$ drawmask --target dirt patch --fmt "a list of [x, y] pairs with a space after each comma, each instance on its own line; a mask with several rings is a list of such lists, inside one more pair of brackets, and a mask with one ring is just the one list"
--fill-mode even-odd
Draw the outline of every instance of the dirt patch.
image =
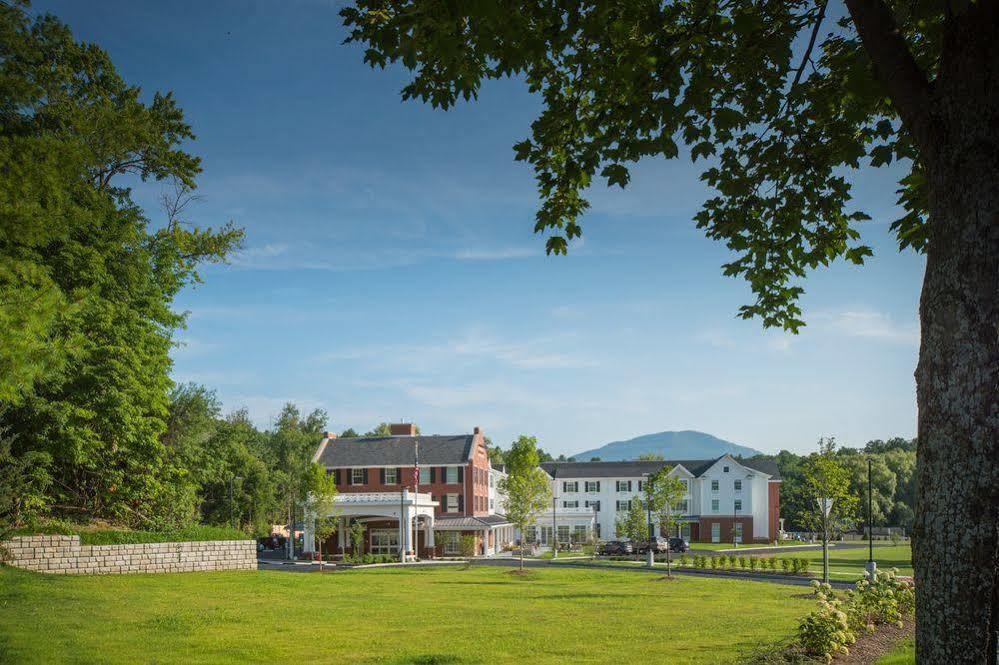
[[522, 569], [513, 569], [508, 571], [506, 570], [504, 574], [516, 576], [527, 577], [532, 575], [531, 571], [526, 569], [520, 570]]
[[872, 663], [878, 658], [890, 652], [902, 640], [914, 634], [914, 621], [910, 620], [903, 623], [902, 629], [892, 625], [880, 625], [874, 633], [858, 637], [857, 642], [849, 647], [850, 652], [846, 655], [840, 655], [834, 659], [834, 663], [844, 665], [859, 665]]

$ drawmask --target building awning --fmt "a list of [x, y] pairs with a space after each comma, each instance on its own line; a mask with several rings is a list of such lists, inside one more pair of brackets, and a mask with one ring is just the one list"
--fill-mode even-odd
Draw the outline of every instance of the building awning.
[[487, 530], [491, 530], [506, 526], [511, 526], [506, 517], [501, 515], [487, 515], [489, 516], [475, 517], [470, 516], [447, 518], [438, 517], [434, 522], [433, 529], [439, 531]]

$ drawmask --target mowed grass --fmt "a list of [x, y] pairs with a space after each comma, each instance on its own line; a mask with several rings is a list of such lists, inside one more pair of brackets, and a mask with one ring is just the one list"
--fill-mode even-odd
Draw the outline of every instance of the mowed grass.
[[788, 636], [814, 602], [800, 587], [737, 580], [686, 578], [664, 583], [656, 575], [612, 570], [538, 569], [521, 579], [502, 567], [476, 566], [469, 568], [390, 569], [302, 574], [272, 571], [83, 577], [55, 577], [0, 567], [0, 660], [19, 663], [244, 662], [392, 663], [627, 662], [637, 659], [692, 663], [726, 663], [765, 643]]
[[[845, 548], [831, 547], [829, 551], [830, 571], [830, 578], [847, 581], [858, 579], [866, 574], [864, 567], [868, 559], [868, 548], [866, 544], [862, 547]], [[909, 544], [901, 545], [880, 545], [876, 543], [874, 549], [874, 557], [879, 569], [898, 568], [901, 575], [912, 576], [911, 548]], [[811, 560], [810, 571], [820, 575], [822, 571], [822, 551], [820, 547], [816, 550], [811, 550], [789, 554], [791, 556], [807, 558]]]
[[902, 642], [890, 652], [876, 661], [876, 665], [913, 665], [916, 663], [915, 652], [915, 639], [910, 637]]

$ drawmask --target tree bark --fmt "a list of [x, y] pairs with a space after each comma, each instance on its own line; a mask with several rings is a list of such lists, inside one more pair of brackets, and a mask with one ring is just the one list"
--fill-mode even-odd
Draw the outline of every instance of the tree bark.
[[917, 611], [916, 645], [918, 663], [997, 663], [997, 632], [999, 628], [999, 8], [995, 2], [980, 2], [963, 15], [949, 20], [934, 96], [934, 119], [939, 138], [927, 167], [930, 189], [930, 236], [920, 308], [922, 337], [916, 374], [918, 410], [917, 507], [914, 534], [914, 559]]

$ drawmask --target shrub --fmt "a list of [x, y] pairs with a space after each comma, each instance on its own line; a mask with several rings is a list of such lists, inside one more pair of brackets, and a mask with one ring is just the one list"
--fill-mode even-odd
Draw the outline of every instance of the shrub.
[[719, 568], [723, 569], [727, 568], [729, 558], [726, 554], [722, 554], [717, 557], [718, 561], [717, 564]]
[[837, 652], [848, 653], [848, 646], [857, 640], [849, 624], [847, 613], [843, 610], [841, 601], [827, 598], [824, 594], [816, 594], [820, 597], [819, 608], [806, 616], [799, 625], [797, 633], [802, 647], [808, 655], [824, 659], [828, 663]]
[[758, 566], [758, 561], [757, 557], [749, 557], [748, 559], [750, 568], [752, 571], [756, 571]]
[[714, 556], [709, 556], [710, 562], [710, 566], [713, 570], [718, 568], [718, 557]]
[[785, 574], [789, 574], [792, 569], [792, 561], [786, 558], [781, 558], [780, 563], [782, 570]]
[[688, 558], [686, 554], [681, 554], [678, 561], [678, 565], [685, 567], [688, 565]]
[[747, 557], [743, 555], [744, 556], [739, 556], [738, 561], [739, 559], [739, 567], [743, 569], [746, 569], [748, 565], [747, 558]]
[[461, 556], [468, 557], [475, 556], [477, 541], [475, 536], [471, 535], [463, 535], [460, 540]]
[[852, 623], [856, 626], [863, 625], [865, 626], [891, 624], [901, 627], [904, 619], [914, 614], [914, 590], [912, 584], [897, 578], [897, 568], [886, 571], [879, 571], [873, 580], [861, 580], [857, 582], [854, 593], [849, 596], [854, 610]]
[[700, 569], [704, 569], [706, 566], [705, 555], [695, 555], [693, 560], [694, 562], [694, 567]]

